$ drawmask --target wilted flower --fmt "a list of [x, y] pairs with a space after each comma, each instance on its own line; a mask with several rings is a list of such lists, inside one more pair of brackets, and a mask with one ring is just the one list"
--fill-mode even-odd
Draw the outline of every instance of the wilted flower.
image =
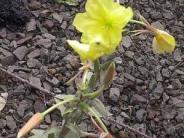
[[88, 0], [85, 7], [86, 11], [85, 13], [80, 13], [76, 15], [73, 25], [81, 32], [83, 33], [81, 41], [84, 43], [90, 43], [91, 39], [95, 38], [100, 35], [103, 39], [105, 41], [106, 45], [107, 46], [111, 47], [112, 46], [116, 47], [119, 43], [121, 41], [123, 28], [124, 28], [133, 16], [133, 13], [131, 8], [126, 8], [122, 6], [117, 3], [113, 2], [113, 0]]
[[159, 54], [164, 53], [170, 53], [174, 51], [176, 45], [175, 38], [171, 35], [164, 31], [156, 29], [155, 33], [155, 37], [154, 37], [152, 45], [153, 49], [154, 52]]

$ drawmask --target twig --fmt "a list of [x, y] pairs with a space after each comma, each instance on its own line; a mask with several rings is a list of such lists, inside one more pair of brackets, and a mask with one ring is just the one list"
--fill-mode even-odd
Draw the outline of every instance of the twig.
[[107, 118], [103, 118], [103, 119], [112, 123], [117, 124], [120, 126], [121, 126], [126, 129], [128, 129], [128, 130], [133, 132], [145, 138], [152, 138], [147, 135], [129, 126], [125, 124], [121, 124], [110, 118], [105, 119]]
[[35, 85], [29, 82], [29, 81], [22, 78], [6, 70], [1, 67], [0, 66], [0, 71], [12, 77], [13, 78], [14, 78], [26, 84], [27, 84], [32, 87], [39, 90], [40, 91], [48, 95], [53, 96], [55, 95], [49, 91], [48, 90], [41, 87]]

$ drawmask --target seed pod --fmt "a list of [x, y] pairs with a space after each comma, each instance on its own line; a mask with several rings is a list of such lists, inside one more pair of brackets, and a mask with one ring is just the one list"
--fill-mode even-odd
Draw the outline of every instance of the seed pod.
[[28, 133], [34, 128], [38, 126], [43, 120], [44, 118], [42, 114], [41, 113], [37, 113], [31, 117], [26, 124], [22, 127], [18, 133], [17, 138], [20, 138], [24, 136]]

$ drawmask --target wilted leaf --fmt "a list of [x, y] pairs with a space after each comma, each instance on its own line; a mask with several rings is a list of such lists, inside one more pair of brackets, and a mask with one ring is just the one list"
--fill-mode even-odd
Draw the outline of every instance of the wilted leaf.
[[101, 84], [106, 88], [108, 88], [112, 82], [113, 80], [113, 78], [115, 74], [115, 64], [113, 63], [111, 63], [103, 73], [102, 71], [100, 75], [101, 77]]
[[4, 98], [0, 97], [0, 111], [2, 111], [6, 104], [6, 100]]

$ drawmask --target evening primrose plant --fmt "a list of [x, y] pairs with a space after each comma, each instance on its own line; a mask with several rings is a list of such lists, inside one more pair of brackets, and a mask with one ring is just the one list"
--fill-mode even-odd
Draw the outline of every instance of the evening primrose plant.
[[[75, 16], [73, 24], [76, 28], [82, 34], [80, 41], [74, 40], [67, 40], [68, 43], [73, 49], [80, 57], [82, 66], [77, 74], [66, 83], [69, 84], [75, 80], [78, 77], [82, 76], [80, 82], [76, 84], [77, 90], [75, 95], [59, 95], [55, 96], [56, 104], [52, 106], [45, 111], [41, 113], [36, 113], [25, 125], [18, 133], [17, 138], [21, 138], [27, 134], [44, 120], [44, 117], [56, 109], [60, 110], [63, 120], [63, 126], [60, 128], [52, 128], [44, 132], [38, 133], [38, 131], [31, 131], [34, 135], [30, 138], [40, 138], [38, 137], [47, 138], [57, 138], [61, 137], [66, 138], [94, 137], [109, 138], [113, 137], [108, 130], [104, 123], [101, 119], [102, 117], [107, 118], [110, 114], [106, 109], [102, 102], [97, 98], [111, 85], [115, 72], [115, 64], [111, 61], [104, 63], [99, 62], [101, 57], [109, 55], [116, 51], [117, 48], [122, 40], [122, 34], [125, 30], [128, 23], [136, 23], [141, 25], [146, 28], [143, 30], [137, 30], [131, 31], [136, 35], [150, 32], [153, 36], [153, 41], [152, 46], [154, 53], [160, 54], [161, 53], [171, 53], [175, 48], [176, 43], [174, 37], [162, 30], [160, 30], [154, 27], [143, 17], [139, 14], [140, 20], [133, 20], [133, 16], [134, 14], [132, 8], [129, 7], [127, 8], [112, 0], [87, 0], [84, 13], [79, 13]], [[97, 128], [96, 134], [87, 132], [85, 132], [79, 128], [80, 124], [83, 120], [83, 116], [88, 116], [91, 120], [93, 125]]]

